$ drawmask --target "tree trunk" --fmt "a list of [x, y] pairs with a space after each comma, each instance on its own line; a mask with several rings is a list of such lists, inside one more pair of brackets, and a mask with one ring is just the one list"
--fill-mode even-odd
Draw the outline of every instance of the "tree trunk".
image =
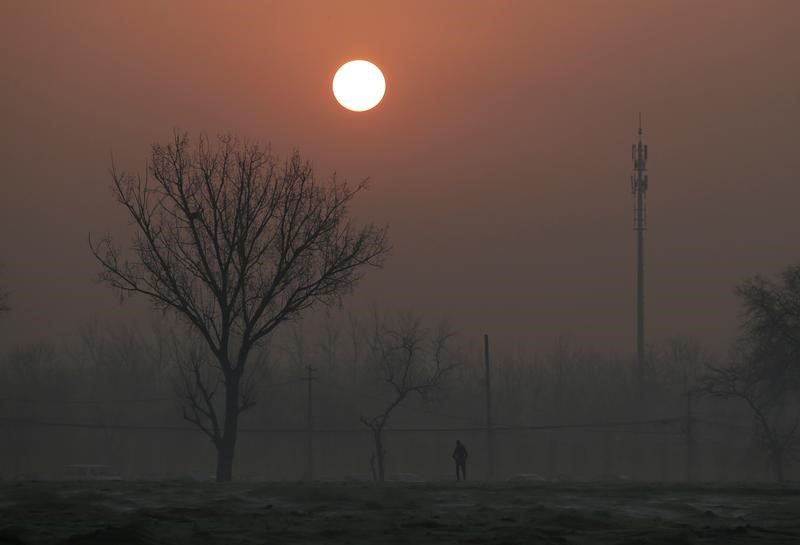
[[377, 474], [375, 464], [375, 455], [374, 452], [370, 458], [370, 468], [373, 481], [377, 481]]
[[235, 446], [235, 437], [231, 438], [227, 432], [217, 446], [217, 459], [216, 482], [230, 482], [232, 479], [232, 471]]
[[375, 449], [375, 457], [377, 461], [377, 480], [381, 482], [385, 481], [385, 469], [384, 450], [382, 444], [382, 428], [373, 429], [373, 434]]
[[558, 460], [557, 453], [557, 444], [556, 431], [552, 429], [548, 431], [547, 469], [547, 475], [550, 480], [555, 480], [558, 474], [557, 469], [557, 464]]
[[780, 445], [773, 444], [771, 447], [774, 468], [776, 480], [780, 483], [784, 482], [783, 459], [783, 452]]
[[216, 478], [217, 482], [231, 482], [233, 474], [233, 463], [236, 443], [238, 435], [239, 397], [239, 381], [237, 376], [225, 376], [225, 388], [226, 392], [224, 426], [222, 439], [217, 444], [217, 465]]

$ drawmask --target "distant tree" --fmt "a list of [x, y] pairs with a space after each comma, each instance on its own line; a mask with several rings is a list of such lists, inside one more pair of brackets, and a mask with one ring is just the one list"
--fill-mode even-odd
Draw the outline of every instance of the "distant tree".
[[113, 461], [117, 470], [126, 471], [124, 461], [132, 446], [139, 444], [138, 439], [116, 429], [120, 425], [130, 421], [130, 409], [135, 408], [134, 413], [138, 418], [160, 423], [171, 418], [175, 400], [171, 388], [174, 379], [175, 361], [169, 348], [171, 330], [165, 321], [154, 321], [144, 328], [137, 324], [106, 323], [90, 320], [79, 326], [72, 356], [74, 368], [83, 377], [80, 381], [84, 395], [92, 408], [92, 421], [102, 426], [107, 460]]
[[[0, 456], [3, 462], [0, 466], [0, 475], [18, 478], [34, 478], [37, 473], [33, 454], [40, 448], [42, 437], [30, 423], [46, 416], [48, 412], [47, 401], [62, 400], [64, 394], [70, 390], [70, 384], [58, 352], [52, 344], [42, 341], [20, 344], [11, 349], [3, 358], [0, 367], [0, 395], [3, 399], [3, 419], [13, 421], [4, 431], [4, 438]], [[13, 425], [15, 419], [19, 424]]]
[[448, 343], [454, 334], [443, 326], [435, 331], [428, 331], [422, 325], [420, 319], [409, 315], [399, 316], [395, 321], [382, 320], [376, 312], [372, 330], [368, 334], [371, 357], [369, 363], [374, 366], [383, 383], [388, 386], [387, 400], [375, 416], [361, 417], [361, 421], [372, 433], [374, 448], [371, 464], [374, 480], [385, 481], [385, 451], [383, 439], [383, 432], [393, 411], [415, 393], [425, 402], [430, 401], [435, 394], [440, 391], [448, 374], [456, 367]]
[[337, 357], [337, 351], [339, 342], [342, 335], [342, 331], [340, 327], [340, 321], [330, 311], [330, 309], [326, 309], [322, 330], [321, 338], [317, 341], [316, 346], [321, 354], [321, 360], [326, 364], [328, 374], [332, 371]]
[[724, 368], [710, 368], [701, 388], [707, 394], [725, 398], [737, 398], [745, 402], [753, 414], [762, 441], [769, 451], [776, 479], [783, 482], [785, 475], [785, 465], [800, 443], [797, 433], [800, 420], [800, 321], [800, 267], [788, 267], [780, 276], [779, 283], [757, 276], [747, 280], [737, 287], [736, 292], [743, 304], [742, 329], [732, 362]]
[[682, 338], [670, 338], [658, 346], [655, 354], [650, 358], [651, 362], [650, 374], [652, 378], [652, 388], [670, 395], [677, 393], [685, 394], [693, 389], [705, 370], [711, 363], [711, 354], [700, 344], [692, 339]]
[[0, 312], [8, 312], [11, 308], [8, 302], [9, 296], [9, 292], [1, 288], [0, 289]]
[[[214, 143], [202, 138], [192, 147], [187, 136], [177, 134], [169, 145], [153, 145], [150, 164], [144, 176], [125, 174], [112, 165], [113, 193], [137, 226], [130, 259], [125, 257], [109, 238], [89, 246], [102, 268], [100, 279], [123, 294], [143, 294], [159, 309], [175, 313], [201, 338], [211, 356], [211, 361], [187, 356], [190, 382], [186, 385], [185, 417], [209, 436], [217, 450], [217, 481], [231, 480], [239, 417], [254, 402], [241, 387], [251, 352], [279, 326], [317, 304], [334, 302], [357, 283], [365, 266], [380, 266], [389, 249], [386, 228], [368, 224], [359, 228], [351, 222], [347, 206], [366, 184], [351, 187], [333, 177], [328, 184], [317, 181], [311, 166], [296, 153], [281, 163], [268, 149], [224, 136]], [[220, 407], [208, 399], [216, 384], [225, 392]]]

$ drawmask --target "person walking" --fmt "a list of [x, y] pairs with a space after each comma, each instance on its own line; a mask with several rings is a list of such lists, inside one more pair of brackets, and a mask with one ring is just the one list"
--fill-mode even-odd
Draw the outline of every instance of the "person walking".
[[457, 439], [455, 449], [451, 457], [455, 460], [456, 466], [456, 472], [457, 480], [466, 480], [466, 462], [468, 455], [466, 447]]

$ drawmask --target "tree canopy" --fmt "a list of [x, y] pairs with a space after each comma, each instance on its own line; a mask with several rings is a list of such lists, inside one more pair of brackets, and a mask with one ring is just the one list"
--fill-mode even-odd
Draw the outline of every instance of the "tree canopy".
[[[123, 294], [144, 294], [159, 309], [176, 313], [202, 339], [223, 379], [225, 390], [225, 417], [218, 418], [211, 394], [187, 396], [195, 404], [184, 414], [210, 435], [228, 466], [217, 471], [220, 480], [229, 480], [239, 414], [253, 403], [238, 388], [252, 349], [285, 321], [290, 320], [317, 304], [333, 302], [354, 287], [366, 266], [380, 266], [389, 250], [387, 228], [370, 223], [358, 227], [350, 218], [348, 204], [366, 186], [364, 182], [351, 186], [333, 176], [327, 183], [318, 182], [311, 164], [296, 153], [281, 161], [268, 148], [224, 136], [213, 141], [200, 137], [194, 147], [186, 134], [177, 134], [168, 145], [154, 144], [145, 175], [128, 174], [112, 166], [113, 194], [132, 219], [136, 233], [126, 254], [108, 238], [89, 246], [101, 266], [100, 279]], [[194, 372], [190, 392], [210, 392], [213, 385], [204, 383], [205, 373]]]

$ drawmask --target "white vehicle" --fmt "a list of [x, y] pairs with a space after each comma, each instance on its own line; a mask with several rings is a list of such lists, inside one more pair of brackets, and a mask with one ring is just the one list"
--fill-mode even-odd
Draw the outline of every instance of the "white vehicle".
[[87, 480], [114, 481], [121, 480], [119, 473], [110, 466], [95, 464], [75, 464], [64, 466], [63, 478], [69, 480]]

